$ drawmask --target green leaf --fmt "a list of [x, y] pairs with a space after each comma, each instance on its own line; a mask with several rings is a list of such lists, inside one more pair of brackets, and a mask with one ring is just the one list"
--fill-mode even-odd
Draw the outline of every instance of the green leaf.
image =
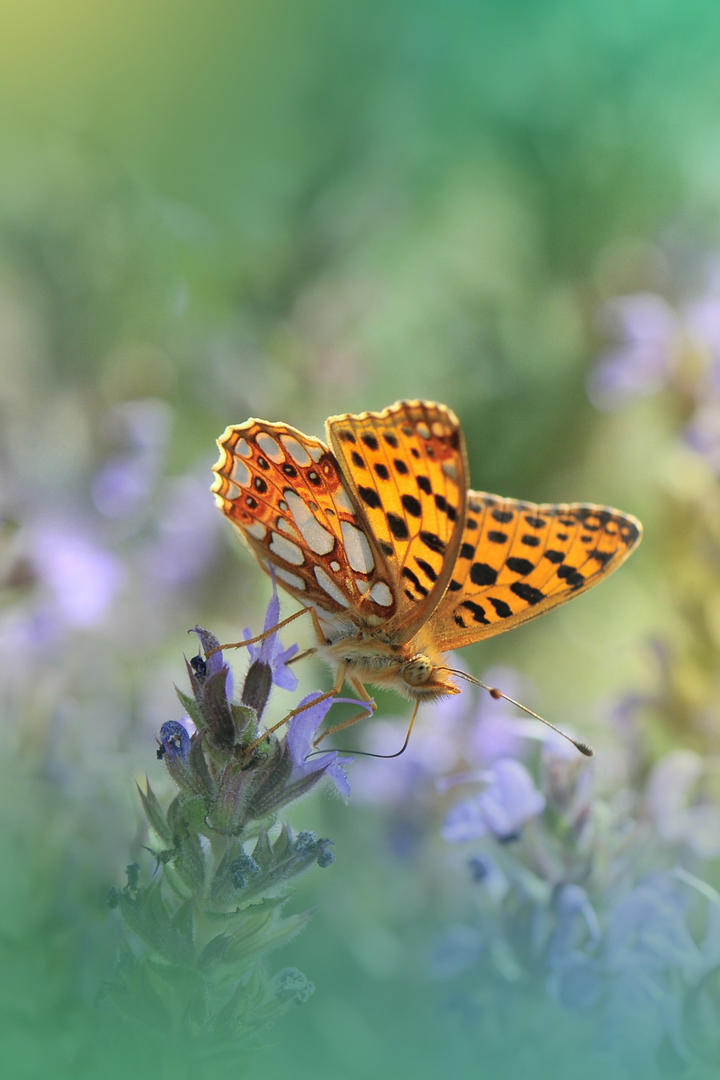
[[144, 792], [140, 786], [136, 784], [142, 805], [151, 828], [165, 844], [170, 844], [172, 840], [172, 833], [168, 826], [165, 814], [150, 785], [148, 778], [146, 776], [146, 788]]
[[199, 731], [205, 729], [205, 723], [202, 714], [198, 705], [194, 698], [189, 696], [184, 693], [175, 685], [175, 690], [181, 704], [188, 715], [192, 719]]

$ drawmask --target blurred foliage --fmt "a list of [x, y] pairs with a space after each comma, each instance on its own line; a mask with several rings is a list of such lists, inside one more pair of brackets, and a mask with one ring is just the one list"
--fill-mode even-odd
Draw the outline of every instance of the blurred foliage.
[[[207, 490], [218, 432], [250, 415], [282, 419], [315, 433], [330, 413], [383, 407], [399, 397], [434, 397], [456, 408], [466, 432], [474, 487], [540, 501], [582, 499], [619, 505], [645, 521], [644, 545], [617, 577], [547, 620], [466, 651], [474, 671], [509, 660], [529, 680], [523, 701], [595, 742], [604, 791], [634, 791], [620, 764], [631, 740], [644, 779], [662, 753], [687, 746], [712, 762], [717, 752], [719, 507], [714, 459], [688, 442], [685, 429], [711, 391], [675, 378], [607, 410], [587, 390], [610, 336], [601, 313], [613, 297], [652, 292], [675, 310], [702, 292], [706, 263], [720, 242], [717, 181], [720, 14], [710, 0], [542, 0], [511, 4], [388, 0], [382, 4], [185, 2], [5, 2], [0, 49], [0, 603], [0, 639], [4, 650], [2, 792], [6, 820], [2, 925], [3, 1009], [18, 1077], [45, 1075], [44, 1055], [52, 1054], [54, 1075], [93, 1075], [82, 1041], [114, 953], [103, 896], [145, 840], [131, 780], [147, 771], [156, 786], [154, 735], [178, 712], [171, 683], [180, 680], [186, 628], [200, 622], [231, 641], [258, 619], [268, 591], [250, 559], [237, 554]], [[339, 860], [319, 885], [309, 872], [300, 902], [318, 906], [314, 924], [288, 951], [318, 989], [261, 1060], [280, 1075], [291, 1060], [297, 1076], [376, 1076], [413, 1068], [418, 1077], [477, 1066], [484, 1045], [471, 1026], [456, 1032], [424, 975], [427, 944], [468, 904], [466, 867], [440, 836], [442, 812], [431, 777], [414, 792], [406, 814], [381, 799], [349, 806], [312, 796], [303, 806], [303, 824], [335, 838]], [[573, 1073], [583, 1038], [544, 1001], [521, 1038], [494, 1049], [528, 1064], [552, 1027], [548, 1059]], [[120, 1038], [111, 1045], [118, 1072], [144, 1067]], [[417, 739], [443, 739], [430, 708], [420, 716]], [[399, 744], [404, 716], [393, 698], [381, 698], [383, 715], [395, 717]], [[375, 761], [376, 786], [389, 785], [394, 762]], [[309, 663], [300, 678], [315, 686], [320, 675]], [[705, 870], [717, 886], [717, 858]]]

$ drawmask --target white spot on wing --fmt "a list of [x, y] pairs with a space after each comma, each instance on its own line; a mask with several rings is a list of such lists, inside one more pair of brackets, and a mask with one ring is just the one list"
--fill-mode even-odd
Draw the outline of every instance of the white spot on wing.
[[379, 581], [374, 584], [370, 592], [370, 597], [378, 604], [382, 606], [391, 606], [393, 601], [391, 592], [387, 584], [383, 581]]
[[359, 592], [363, 594], [367, 592], [369, 588], [369, 582], [362, 578], [356, 577], [355, 582]]
[[334, 560], [330, 563], [330, 566], [333, 571], [334, 572], [338, 572], [340, 569], [340, 564], [338, 561]]
[[314, 573], [319, 586], [333, 599], [338, 603], [346, 608], [350, 606], [349, 600], [335, 584], [322, 567], [316, 565], [314, 568]]
[[309, 547], [315, 554], [324, 555], [332, 551], [335, 545], [335, 537], [319, 523], [300, 496], [289, 488], [283, 492], [295, 522], [303, 538]]
[[304, 556], [302, 551], [299, 546], [276, 532], [273, 532], [270, 547], [270, 551], [277, 556], [287, 562], [294, 565], [302, 565], [304, 562]]
[[284, 518], [278, 518], [276, 523], [278, 529], [292, 536], [298, 536], [298, 533], [293, 524], [289, 522]]
[[275, 439], [268, 434], [263, 432], [256, 439], [257, 444], [265, 456], [269, 458], [277, 464], [285, 460], [285, 456]]
[[430, 431], [427, 425], [424, 421], [420, 421], [420, 422], [416, 424], [416, 431], [421, 437], [425, 439], [429, 439], [430, 435]]
[[358, 573], [370, 573], [374, 567], [374, 560], [365, 534], [358, 528], [349, 522], [341, 521], [341, 529], [347, 557], [351, 568]]
[[355, 514], [355, 510], [344, 488], [339, 488], [333, 495], [333, 499], [337, 508], [352, 514]]
[[308, 452], [313, 462], [317, 463], [325, 451], [325, 447], [315, 444], [309, 444], [307, 447]]
[[267, 530], [265, 526], [261, 522], [255, 521], [248, 525], [243, 525], [245, 531], [253, 537], [259, 540], [264, 540]]
[[305, 590], [306, 585], [303, 579], [284, 568], [273, 565], [274, 572], [278, 579], [288, 585], [299, 590]]
[[311, 459], [305, 448], [293, 438], [287, 435], [282, 435], [281, 440], [287, 452], [298, 465], [305, 466], [311, 464]]
[[230, 480], [239, 487], [246, 487], [250, 484], [251, 474], [246, 464], [242, 461], [235, 458], [233, 461], [233, 466], [229, 476]]
[[243, 457], [251, 456], [251, 451], [250, 447], [248, 443], [245, 439], [240, 439], [236, 444], [234, 449], [235, 453]]

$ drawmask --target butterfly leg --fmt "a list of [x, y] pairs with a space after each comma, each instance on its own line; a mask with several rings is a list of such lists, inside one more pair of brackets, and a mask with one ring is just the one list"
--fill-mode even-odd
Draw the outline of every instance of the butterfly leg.
[[313, 742], [313, 748], [317, 748], [320, 742], [328, 736], [353, 725], [360, 720], [373, 714], [376, 710], [377, 706], [364, 685], [355, 679], [350, 679], [348, 682], [358, 696], [361, 701], [367, 702], [371, 710], [364, 709], [345, 720], [324, 730]]
[[289, 616], [262, 633], [248, 639], [232, 643], [227, 643], [218, 645], [209, 651], [205, 656], [208, 657], [219, 651], [226, 649], [233, 649], [257, 643], [263, 640], [302, 615], [309, 612], [314, 616], [314, 610], [304, 607]]
[[330, 690], [315, 697], [292, 710], [281, 719], [267, 729], [246, 747], [243, 747], [243, 754], [247, 757], [256, 747], [262, 743], [267, 736], [272, 734], [295, 716], [319, 703], [339, 694], [344, 682], [347, 665], [343, 664], [339, 670], [335, 683]]

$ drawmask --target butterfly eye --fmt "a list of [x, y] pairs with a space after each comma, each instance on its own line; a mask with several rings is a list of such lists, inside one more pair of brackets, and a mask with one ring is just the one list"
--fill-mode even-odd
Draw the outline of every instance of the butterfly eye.
[[413, 686], [419, 686], [425, 684], [430, 678], [433, 668], [431, 661], [426, 657], [422, 655], [418, 655], [401, 667], [401, 676], [408, 685]]

